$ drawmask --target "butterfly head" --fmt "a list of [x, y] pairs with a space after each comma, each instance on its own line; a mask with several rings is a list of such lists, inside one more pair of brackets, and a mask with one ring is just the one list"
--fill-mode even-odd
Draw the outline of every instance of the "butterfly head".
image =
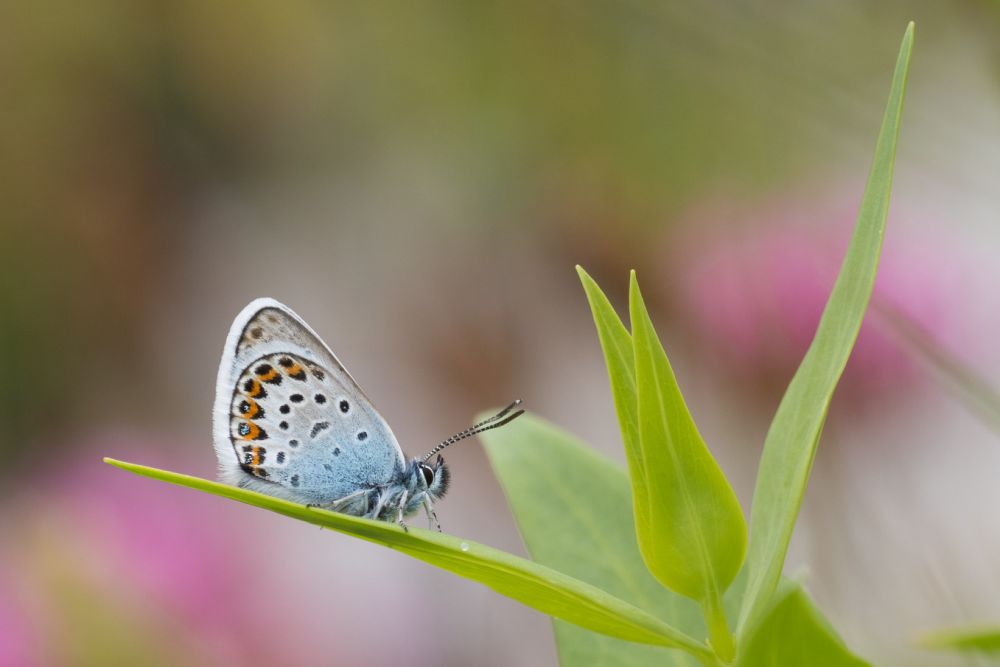
[[[442, 457], [439, 452], [450, 445], [482, 432], [505, 425], [522, 414], [523, 410], [517, 409], [522, 402], [518, 399], [496, 415], [450, 437], [422, 457], [414, 459], [410, 462], [403, 474], [403, 482], [415, 503], [425, 492], [432, 501], [439, 499], [447, 492], [450, 480], [450, 473]], [[430, 460], [437, 455], [433, 462]]]
[[443, 497], [447, 491], [450, 481], [450, 472], [443, 458], [439, 455], [434, 462], [427, 462], [422, 459], [413, 459], [405, 475], [407, 487], [416, 491], [424, 491], [435, 501]]

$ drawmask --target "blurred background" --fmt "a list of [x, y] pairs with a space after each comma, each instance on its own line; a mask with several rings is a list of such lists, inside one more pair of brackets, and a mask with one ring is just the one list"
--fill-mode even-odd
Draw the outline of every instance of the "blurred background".
[[[5, 372], [0, 388], [0, 665], [550, 665], [557, 659], [546, 617], [398, 554], [247, 507], [129, 475], [100, 463], [104, 455], [213, 478], [210, 416], [218, 358], [232, 317], [253, 297], [273, 296], [293, 307], [325, 338], [376, 402], [409, 454], [420, 454], [485, 410], [520, 396], [531, 410], [569, 429], [609, 456], [623, 461], [603, 361], [574, 265], [583, 264], [622, 308], [629, 270], [635, 267], [696, 419], [747, 508], [767, 423], [811, 336], [844, 250], [867, 173], [900, 37], [910, 18], [918, 27], [877, 306], [906, 316], [935, 347], [1000, 386], [1000, 264], [1000, 6], [986, 0], [947, 2], [493, 2], [271, 3], [16, 0], [0, 4], [0, 332]], [[919, 652], [911, 642], [927, 628], [1000, 620], [1000, 431], [875, 315], [869, 317], [830, 416], [789, 560], [852, 648], [882, 665], [979, 664]], [[507, 505], [477, 442], [452, 448], [453, 492], [437, 509], [447, 531], [523, 554]]]

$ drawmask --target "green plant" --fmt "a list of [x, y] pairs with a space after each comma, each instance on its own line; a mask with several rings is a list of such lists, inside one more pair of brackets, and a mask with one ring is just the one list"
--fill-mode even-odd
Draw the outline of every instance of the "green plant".
[[925, 635], [920, 642], [923, 647], [932, 650], [945, 650], [963, 653], [977, 653], [995, 655], [1000, 655], [1000, 627], [994, 626], [986, 626], [975, 628], [960, 628], [934, 631]]
[[913, 37], [912, 22], [903, 38], [873, 162], [851, 243], [813, 342], [781, 402], [765, 442], [752, 505], [749, 541], [742, 509], [691, 418], [666, 355], [646, 311], [634, 273], [630, 285], [630, 333], [597, 285], [580, 269], [604, 353], [628, 461], [628, 475], [562, 431], [530, 417], [485, 437], [487, 449], [534, 560], [525, 559], [458, 537], [347, 516], [176, 473], [105, 459], [111, 464], [136, 473], [226, 497], [381, 544], [480, 583], [553, 617], [563, 665], [596, 664], [613, 655], [613, 664], [796, 665], [866, 665], [849, 652], [797, 583], [780, 577], [785, 556], [812, 465], [829, 402], [853, 346], [872, 291], [885, 226], [897, 138]]

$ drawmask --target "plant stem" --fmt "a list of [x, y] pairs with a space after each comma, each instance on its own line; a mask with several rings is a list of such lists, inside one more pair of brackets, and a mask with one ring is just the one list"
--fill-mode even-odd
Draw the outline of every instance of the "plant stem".
[[721, 596], [717, 591], [712, 591], [706, 600], [702, 601], [702, 609], [709, 632], [709, 643], [722, 664], [731, 664], [735, 656], [735, 648], [732, 635], [729, 629], [722, 603]]

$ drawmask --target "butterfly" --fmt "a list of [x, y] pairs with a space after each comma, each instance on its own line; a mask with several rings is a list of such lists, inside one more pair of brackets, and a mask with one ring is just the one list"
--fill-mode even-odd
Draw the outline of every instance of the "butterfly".
[[454, 443], [481, 432], [504, 425], [523, 414], [519, 399], [494, 416], [446, 439], [422, 457], [407, 460], [389, 426], [348, 371], [318, 335], [293, 310], [270, 298], [252, 300], [235, 318], [227, 337], [218, 373], [213, 414], [213, 440], [222, 482], [300, 503], [367, 518], [397, 522], [406, 530], [404, 517], [424, 508], [429, 522], [441, 530], [433, 505], [448, 489], [450, 472], [439, 452]]

